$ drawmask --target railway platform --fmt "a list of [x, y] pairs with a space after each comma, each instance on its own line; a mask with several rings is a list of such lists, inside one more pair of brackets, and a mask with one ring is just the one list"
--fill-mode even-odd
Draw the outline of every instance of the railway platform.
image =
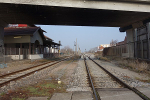
[[108, 88], [104, 89], [105, 88], [101, 89], [97, 89], [97, 91], [101, 99], [102, 100], [144, 100], [132, 91], [126, 88]]
[[[144, 100], [132, 91], [126, 88], [100, 88], [102, 89], [97, 89], [97, 91], [101, 99], [102, 100]], [[86, 92], [76, 91], [77, 92], [69, 93], [55, 93], [50, 100], [93, 100], [92, 93], [93, 92], [88, 91], [90, 92]], [[141, 92], [145, 94], [146, 96], [150, 97], [150, 95], [147, 94], [150, 94], [150, 87], [146, 88], [138, 88], [140, 91]]]
[[55, 93], [50, 100], [93, 100], [92, 93], [91, 91], [75, 91], [77, 92], [67, 93]]
[[93, 95], [91, 91], [74, 91], [76, 92], [64, 93], [54, 93], [52, 97], [50, 98], [52, 99], [48, 99], [48, 97], [31, 97], [26, 100], [93, 100], [93, 96], [91, 95]]
[[[141, 98], [136, 94], [132, 91], [126, 88], [98, 88], [100, 89], [96, 89], [101, 99], [102, 100], [144, 100]], [[74, 91], [76, 92], [64, 93], [57, 93], [53, 94], [53, 96], [49, 99], [47, 98], [49, 97], [31, 97], [26, 100], [94, 100], [93, 99], [93, 95], [91, 91]], [[138, 89], [147, 96], [150, 97], [150, 87], [146, 88], [136, 88]]]

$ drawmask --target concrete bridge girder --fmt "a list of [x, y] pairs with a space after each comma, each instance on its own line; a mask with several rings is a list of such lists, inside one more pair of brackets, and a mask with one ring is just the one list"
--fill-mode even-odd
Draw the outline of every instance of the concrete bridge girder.
[[149, 4], [150, 6], [150, 1], [148, 0], [110, 0], [104, 1], [106, 0], [99, 0], [101, 1], [97, 0], [7, 0], [3, 1], [5, 0], [0, 0], [0, 3], [4, 3], [21, 4], [26, 4], [35, 5], [52, 6], [65, 7], [82, 8], [95, 9], [112, 10], [127, 11], [144, 12], [150, 12], [150, 8]]
[[54, 25], [64, 25], [83, 26], [99, 26], [118, 27], [123, 27], [129, 25], [138, 21], [144, 20], [150, 18], [150, 13], [144, 12], [133, 12], [129, 11], [113, 10], [94, 9], [77, 8], [69, 7], [63, 7], [49, 6], [33, 5], [15, 4], [8, 4], [0, 3], [0, 12], [0, 19], [2, 19], [8, 23], [16, 24], [35, 24]]

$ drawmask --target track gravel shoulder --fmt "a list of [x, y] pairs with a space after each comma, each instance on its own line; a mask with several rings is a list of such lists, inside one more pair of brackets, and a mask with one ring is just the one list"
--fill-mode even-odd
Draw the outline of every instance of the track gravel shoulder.
[[79, 61], [77, 62], [77, 66], [74, 70], [74, 72], [71, 76], [70, 78], [73, 79], [70, 81], [70, 85], [69, 83], [68, 85], [67, 91], [91, 91], [91, 87], [90, 89], [88, 82], [86, 69], [83, 58], [79, 59]]
[[128, 84], [133, 87], [139, 87], [143, 86], [141, 87], [150, 86], [150, 83], [145, 83], [138, 80], [136, 79], [147, 80], [145, 79], [150, 79], [150, 77], [149, 77], [146, 75], [139, 73], [134, 72], [127, 69], [125, 69], [121, 68], [116, 65], [112, 63], [100, 60], [94, 60], [103, 67], [105, 68], [116, 76], [124, 81]]
[[8, 63], [7, 62], [7, 67], [3, 68], [0, 68], [0, 75], [5, 75], [5, 74], [20, 70], [32, 67], [36, 65], [40, 64], [44, 61], [46, 61], [46, 59], [37, 59], [39, 60], [30, 61], [32, 60], [27, 60], [15, 61]]

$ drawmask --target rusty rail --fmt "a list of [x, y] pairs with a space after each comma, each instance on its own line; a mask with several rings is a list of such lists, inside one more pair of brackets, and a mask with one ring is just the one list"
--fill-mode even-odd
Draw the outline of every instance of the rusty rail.
[[[26, 76], [27, 76], [37, 71], [40, 71], [41, 70], [49, 67], [56, 64], [68, 59], [72, 57], [73, 56], [69, 57], [68, 57], [59, 61], [57, 61], [51, 64], [49, 64], [51, 62], [49, 62], [43, 63], [32, 67], [30, 68], [25, 69], [14, 72], [1, 76], [0, 77], [1, 79], [5, 77], [8, 77], [12, 75], [16, 75], [18, 72], [18, 74], [22, 72], [27, 71], [34, 68], [44, 65], [46, 66], [43, 67], [35, 70], [22, 75], [16, 77], [6, 81], [0, 83], [0, 87], [1, 87], [11, 82], [12, 81], [14, 81]], [[46, 64], [47, 64], [49, 65], [47, 65]]]
[[89, 79], [93, 92], [95, 99], [96, 100], [101, 100], [98, 95], [96, 91], [93, 83], [92, 78], [90, 74], [90, 72], [88, 68], [88, 66], [86, 62], [86, 58], [84, 58], [84, 60], [87, 72]]
[[107, 73], [115, 80], [121, 84], [125, 87], [133, 91], [134, 92], [144, 100], [150, 100], [150, 98], [149, 98], [145, 95], [135, 88], [130, 86], [121, 80], [110, 72], [96, 62], [92, 59], [89, 57], [87, 57], [91, 60], [97, 65], [101, 68]]

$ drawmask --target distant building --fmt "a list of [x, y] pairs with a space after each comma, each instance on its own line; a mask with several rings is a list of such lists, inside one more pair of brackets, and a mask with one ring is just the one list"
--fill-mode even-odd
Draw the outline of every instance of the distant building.
[[99, 45], [102, 46], [105, 48], [106, 47], [110, 47], [110, 44], [103, 44]]
[[104, 51], [102, 50], [106, 47], [110, 47], [110, 44], [102, 44], [98, 46], [98, 51]]

